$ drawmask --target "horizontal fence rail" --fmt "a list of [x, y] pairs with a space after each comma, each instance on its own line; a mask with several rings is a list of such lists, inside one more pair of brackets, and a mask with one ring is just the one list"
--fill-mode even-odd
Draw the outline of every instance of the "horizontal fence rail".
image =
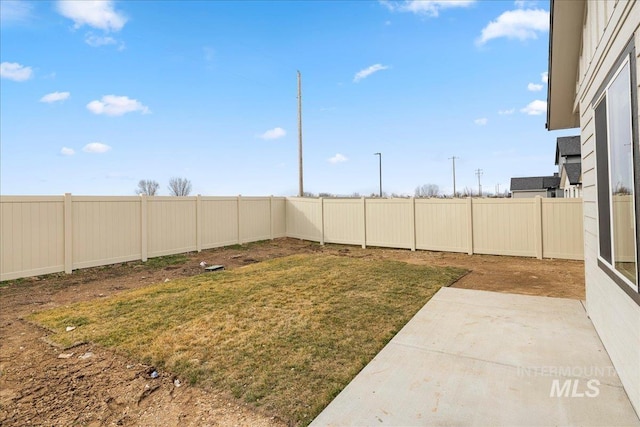
[[406, 199], [243, 197], [168, 197], [156, 196], [102, 197], [65, 195], [61, 196], [0, 196], [0, 281], [103, 265], [187, 252], [281, 237], [289, 237], [318, 242], [453, 252], [583, 260], [582, 199]]

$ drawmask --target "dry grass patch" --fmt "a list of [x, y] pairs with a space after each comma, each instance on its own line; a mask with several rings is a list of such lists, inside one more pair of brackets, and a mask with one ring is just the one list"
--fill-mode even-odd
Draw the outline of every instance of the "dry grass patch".
[[[167, 370], [194, 384], [230, 393], [293, 424], [308, 424], [429, 299], [438, 289], [455, 281], [464, 271], [459, 269], [428, 267], [397, 262], [322, 255], [296, 255], [255, 264], [239, 269], [178, 280], [123, 293], [113, 297], [37, 313], [30, 319], [53, 330], [52, 339], [66, 346], [79, 341], [89, 341], [111, 348], [163, 370]], [[76, 326], [76, 330], [65, 332], [66, 326]]]

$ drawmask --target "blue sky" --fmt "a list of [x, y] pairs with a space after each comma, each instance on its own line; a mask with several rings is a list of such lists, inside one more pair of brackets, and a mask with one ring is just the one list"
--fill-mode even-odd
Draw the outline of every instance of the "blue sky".
[[436, 183], [445, 194], [452, 192], [451, 156], [456, 156], [457, 189], [477, 188], [476, 168], [482, 169], [483, 190], [506, 189], [512, 176], [544, 175], [554, 173], [555, 138], [579, 131], [547, 132], [545, 126], [549, 2], [521, 1], [254, 1], [215, 2], [211, 1], [40, 1], [34, 2], [2, 0], [0, 40], [0, 194], [132, 195], [140, 179], [156, 179], [164, 196], [170, 176], [189, 178], [195, 195], [296, 195], [298, 186], [296, 69], [302, 72], [305, 191], [348, 195], [378, 193], [378, 159], [373, 153], [382, 151], [384, 192], [412, 194], [416, 186]]

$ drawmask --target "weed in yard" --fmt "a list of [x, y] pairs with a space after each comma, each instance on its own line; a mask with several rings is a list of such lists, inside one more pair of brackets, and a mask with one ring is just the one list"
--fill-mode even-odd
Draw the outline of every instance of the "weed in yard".
[[186, 263], [190, 259], [184, 254], [178, 254], [176, 255], [172, 255], [164, 256], [160, 257], [150, 258], [146, 261], [146, 267], [153, 269], [158, 269], [173, 265]]

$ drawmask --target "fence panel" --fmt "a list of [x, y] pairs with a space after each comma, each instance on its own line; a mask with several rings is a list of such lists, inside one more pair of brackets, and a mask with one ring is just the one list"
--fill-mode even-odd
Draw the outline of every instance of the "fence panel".
[[[94, 197], [65, 195], [64, 197], [0, 196], [0, 279], [5, 280], [150, 257], [173, 254], [284, 236], [322, 242], [503, 255], [583, 259], [583, 208], [581, 199], [428, 199], [330, 199], [251, 197]], [[629, 251], [628, 213], [631, 202], [619, 196], [616, 200], [616, 253], [624, 262]]]
[[64, 201], [62, 196], [45, 197], [15, 196], [1, 196], [0, 201], [0, 280], [9, 280], [18, 278], [64, 271]]
[[195, 251], [197, 247], [196, 236], [196, 197], [184, 197], [156, 196], [148, 199], [148, 256], [153, 257]]
[[365, 242], [364, 229], [364, 204], [362, 199], [323, 199], [323, 220], [324, 242], [330, 243], [349, 244], [357, 245]]
[[612, 237], [613, 241], [613, 252], [614, 262], [631, 263], [635, 263], [635, 230], [634, 203], [631, 195], [614, 195], [612, 198], [612, 211], [613, 233]]
[[239, 242], [238, 229], [238, 203], [236, 197], [201, 197], [201, 240], [202, 248], [206, 249], [236, 244]]
[[72, 196], [73, 227], [72, 268], [76, 269], [141, 259], [141, 202], [140, 197], [84, 197]]
[[582, 199], [546, 199], [542, 198], [542, 205], [543, 258], [554, 258], [584, 260], [584, 246], [583, 242], [584, 234], [582, 212], [583, 212]]
[[242, 197], [240, 200], [240, 238], [242, 243], [271, 239], [271, 212], [270, 199], [263, 197]]
[[416, 236], [416, 249], [457, 252], [467, 252], [470, 244], [470, 239], [468, 223], [470, 214], [466, 200], [462, 199], [416, 199], [415, 204]]
[[393, 199], [389, 200], [381, 199], [368, 199], [366, 202], [366, 245], [399, 248], [404, 248], [411, 249], [413, 245], [414, 234], [413, 227], [413, 205], [411, 199]]
[[287, 198], [286, 215], [286, 233], [288, 237], [292, 237], [302, 239], [313, 241], [321, 241], [322, 215], [321, 208], [322, 208], [320, 199], [304, 198]]
[[522, 256], [536, 256], [536, 225], [534, 204], [536, 199], [473, 199], [473, 252], [483, 254]]

